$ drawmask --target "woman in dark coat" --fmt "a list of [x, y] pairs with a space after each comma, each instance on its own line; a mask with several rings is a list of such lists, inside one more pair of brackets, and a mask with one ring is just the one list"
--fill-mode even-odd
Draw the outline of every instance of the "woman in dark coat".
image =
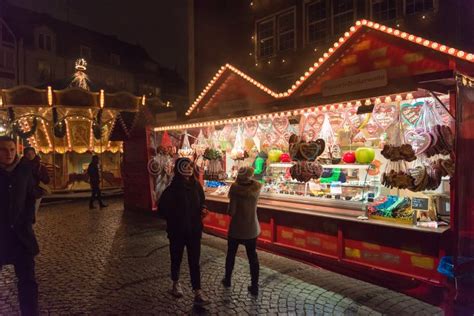
[[204, 204], [205, 198], [203, 189], [201, 185], [197, 180], [194, 173], [194, 166], [190, 159], [184, 158], [180, 158], [175, 162], [174, 173], [174, 177], [171, 183], [165, 190], [160, 198], [158, 206], [159, 211], [165, 218], [167, 222], [167, 233], [170, 244], [171, 270], [171, 278], [173, 282], [173, 286], [170, 293], [176, 297], [182, 297], [183, 293], [179, 281], [180, 267], [185, 246], [186, 247], [192, 286], [195, 296], [194, 300], [195, 304], [202, 305], [209, 303], [201, 289], [200, 270], [200, 253], [202, 232], [203, 228], [202, 219], [205, 213], [205, 208]]

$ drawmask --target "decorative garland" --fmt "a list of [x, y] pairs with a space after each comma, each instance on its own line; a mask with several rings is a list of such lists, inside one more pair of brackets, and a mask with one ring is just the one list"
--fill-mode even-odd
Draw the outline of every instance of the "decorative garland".
[[118, 113], [117, 118], [121, 125], [128, 139], [129, 137], [130, 139], [130, 132], [127, 127], [125, 123], [122, 118], [120, 113]]
[[54, 136], [58, 138], [62, 138], [66, 135], [67, 131], [67, 127], [64, 121], [64, 119], [60, 120], [59, 121], [58, 116], [57, 109], [54, 107], [52, 111], [53, 120], [53, 124], [54, 128], [53, 127], [54, 135]]
[[97, 113], [96, 117], [93, 121], [92, 126], [94, 138], [99, 141], [102, 137], [103, 126], [102, 125], [102, 109], [99, 109], [98, 113]]
[[29, 131], [23, 131], [20, 126], [20, 123], [18, 122], [14, 122], [12, 125], [12, 130], [14, 135], [18, 136], [24, 140], [26, 140], [34, 135], [37, 129], [38, 123], [38, 121], [36, 117], [34, 117], [33, 120], [32, 125]]

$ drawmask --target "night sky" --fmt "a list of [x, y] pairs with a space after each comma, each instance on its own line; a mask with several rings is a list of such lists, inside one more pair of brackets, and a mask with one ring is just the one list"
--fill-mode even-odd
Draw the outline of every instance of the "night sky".
[[106, 34], [115, 35], [120, 39], [132, 43], [137, 43], [141, 45], [147, 50], [151, 57], [164, 66], [176, 70], [185, 78], [187, 57], [186, 48], [187, 44], [186, 35], [187, 24], [186, 15], [186, 0], [174, 0], [170, 1], [156, 0], [10, 0], [10, 3], [38, 11], [50, 14], [55, 17]]

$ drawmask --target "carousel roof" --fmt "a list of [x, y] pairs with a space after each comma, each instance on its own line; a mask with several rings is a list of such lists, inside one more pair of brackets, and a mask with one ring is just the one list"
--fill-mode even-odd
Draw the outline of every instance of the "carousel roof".
[[367, 20], [362, 20], [355, 23], [334, 45], [309, 67], [307, 71], [287, 90], [283, 92], [277, 92], [266, 86], [229, 64], [222, 66], [205, 88], [187, 110], [186, 115], [196, 117], [200, 116], [204, 110], [221, 107], [223, 102], [238, 105], [238, 101], [250, 98], [252, 102], [258, 97], [266, 103], [282, 99], [282, 101], [290, 97], [304, 97], [321, 94], [322, 86], [324, 82], [335, 79], [384, 69], [388, 79], [419, 76], [421, 81], [428, 74], [447, 72], [457, 69], [469, 73], [473, 73], [474, 54], [457, 49], [417, 36]]

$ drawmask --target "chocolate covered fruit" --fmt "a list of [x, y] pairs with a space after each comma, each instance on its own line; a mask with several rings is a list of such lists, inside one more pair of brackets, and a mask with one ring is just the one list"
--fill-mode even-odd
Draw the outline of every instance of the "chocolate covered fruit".
[[356, 161], [356, 157], [355, 152], [350, 151], [343, 154], [342, 160], [346, 163], [354, 163]]
[[375, 153], [374, 149], [366, 147], [359, 147], [355, 152], [355, 154], [356, 162], [362, 164], [368, 164], [372, 162], [375, 158]]

